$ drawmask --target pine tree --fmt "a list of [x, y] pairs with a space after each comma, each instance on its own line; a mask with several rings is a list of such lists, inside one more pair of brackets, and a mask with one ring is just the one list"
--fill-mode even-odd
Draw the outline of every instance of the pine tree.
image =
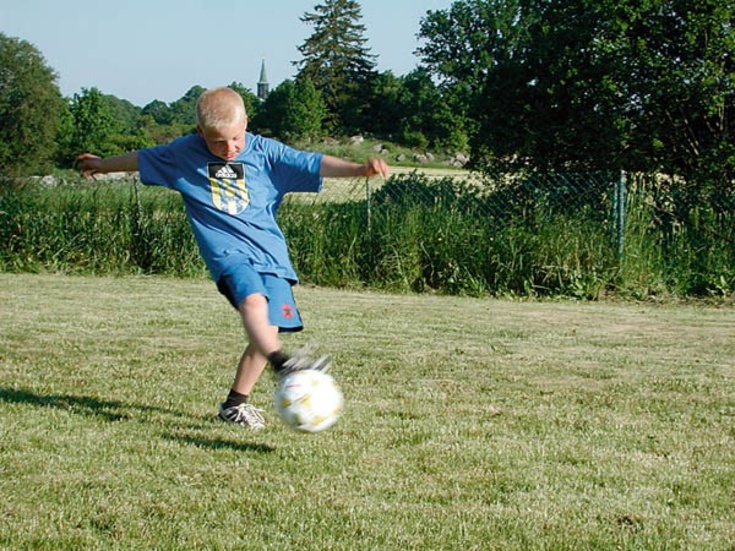
[[314, 12], [306, 13], [300, 20], [314, 27], [314, 33], [298, 48], [303, 56], [303, 60], [293, 63], [300, 68], [296, 80], [309, 79], [322, 95], [327, 108], [327, 117], [324, 124], [328, 130], [348, 130], [358, 125], [361, 118], [361, 107], [370, 93], [371, 82], [375, 75], [376, 56], [370, 54], [370, 49], [366, 46], [365, 27], [361, 22], [361, 7], [356, 0], [327, 0], [322, 4], [315, 6]]

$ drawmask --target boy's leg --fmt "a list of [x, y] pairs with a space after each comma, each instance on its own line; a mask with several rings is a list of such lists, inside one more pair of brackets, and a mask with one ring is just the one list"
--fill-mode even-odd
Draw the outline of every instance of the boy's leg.
[[[267, 357], [250, 341], [239, 361], [234, 381], [226, 401], [220, 404], [219, 417], [223, 420], [245, 426], [256, 431], [265, 427], [265, 421], [260, 411], [248, 402], [249, 395], [267, 365]], [[277, 328], [274, 328], [277, 334]]]
[[232, 390], [244, 395], [249, 395], [267, 365], [269, 356], [281, 349], [278, 327], [270, 325], [268, 313], [268, 301], [262, 294], [251, 294], [238, 307], [249, 340], [249, 344], [239, 362]]
[[253, 430], [261, 430], [266, 424], [259, 410], [248, 402], [250, 393], [266, 367], [269, 354], [280, 349], [279, 328], [269, 322], [269, 309], [267, 291], [260, 275], [246, 265], [242, 265], [232, 274], [218, 281], [218, 288], [239, 312], [249, 343], [238, 363], [234, 381], [226, 400], [220, 404], [219, 417], [226, 421], [249, 427]]
[[247, 403], [250, 394], [269, 362], [280, 375], [299, 369], [326, 369], [330, 360], [326, 357], [313, 361], [300, 352], [291, 357], [281, 349], [280, 331], [300, 331], [303, 326], [294, 298], [290, 282], [274, 276], [258, 274], [246, 265], [218, 281], [218, 288], [237, 309], [241, 317], [249, 343], [239, 362], [232, 388], [226, 401], [220, 405], [220, 417], [228, 421], [248, 426], [256, 430], [266, 425], [262, 417], [252, 405]]

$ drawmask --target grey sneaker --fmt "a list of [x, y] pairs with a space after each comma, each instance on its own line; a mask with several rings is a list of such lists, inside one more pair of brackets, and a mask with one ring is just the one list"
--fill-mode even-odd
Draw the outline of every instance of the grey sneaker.
[[224, 402], [219, 406], [219, 416], [223, 421], [237, 424], [255, 431], [265, 428], [265, 421], [261, 413], [263, 411], [256, 408], [251, 404], [247, 403], [227, 408], [224, 408]]
[[284, 364], [276, 373], [280, 379], [291, 373], [309, 369], [326, 372], [329, 368], [331, 361], [330, 356], [323, 356], [314, 360], [308, 357], [306, 350], [299, 350], [288, 360]]

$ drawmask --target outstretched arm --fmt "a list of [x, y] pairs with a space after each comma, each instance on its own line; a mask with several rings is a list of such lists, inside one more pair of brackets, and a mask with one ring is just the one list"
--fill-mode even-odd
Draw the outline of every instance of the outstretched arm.
[[388, 180], [390, 173], [388, 166], [384, 160], [376, 158], [370, 159], [363, 164], [356, 163], [327, 155], [323, 155], [320, 167], [320, 176], [329, 178], [350, 177], [358, 177], [362, 176], [369, 177], [379, 175]]
[[103, 158], [87, 153], [79, 155], [76, 160], [76, 168], [85, 176], [92, 176], [98, 173], [121, 172], [134, 172], [138, 170], [138, 152], [136, 151], [124, 155], [113, 157]]

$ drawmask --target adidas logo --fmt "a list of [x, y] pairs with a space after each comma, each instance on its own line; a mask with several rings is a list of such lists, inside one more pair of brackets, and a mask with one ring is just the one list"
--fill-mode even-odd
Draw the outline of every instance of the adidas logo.
[[215, 178], [224, 179], [236, 179], [237, 175], [232, 168], [228, 165], [224, 165], [223, 167], [218, 170], [215, 174]]

